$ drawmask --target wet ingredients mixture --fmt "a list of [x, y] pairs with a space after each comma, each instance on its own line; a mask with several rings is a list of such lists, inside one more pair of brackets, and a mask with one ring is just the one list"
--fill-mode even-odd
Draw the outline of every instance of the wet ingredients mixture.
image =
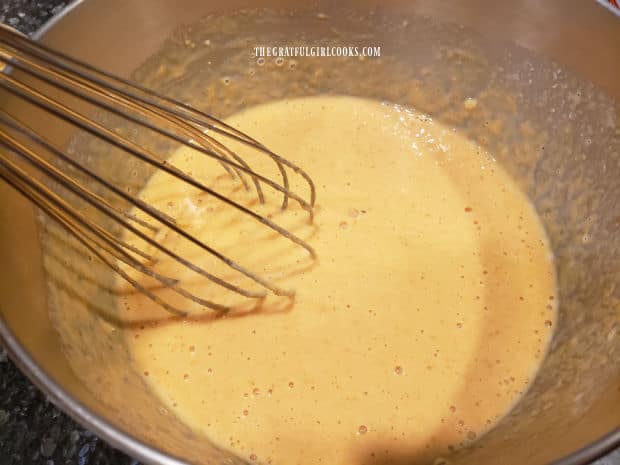
[[[294, 300], [272, 296], [259, 303], [185, 275], [162, 256], [158, 271], [175, 275], [203, 296], [233, 306], [233, 310], [223, 317], [196, 306], [188, 318], [167, 318], [163, 310], [139, 293], [128, 292], [119, 308], [122, 318], [153, 322], [127, 332], [133, 364], [172, 414], [223, 447], [257, 463], [290, 464], [386, 464], [404, 458], [424, 460], [477, 439], [507, 413], [531, 382], [546, 350], [554, 326], [556, 302], [553, 260], [543, 229], [531, 204], [492, 157], [454, 130], [410, 109], [352, 97], [324, 96], [281, 101], [246, 109], [226, 122], [260, 139], [266, 146], [303, 167], [316, 182], [318, 202], [314, 225], [308, 225], [305, 213], [293, 203], [284, 213], [279, 208], [281, 197], [269, 192], [265, 206], [256, 206], [256, 197], [199, 154], [182, 148], [167, 161], [203, 180], [241, 203], [254, 206], [309, 242], [318, 252], [316, 263], [263, 226], [208, 196], [191, 190], [180, 191], [164, 172], [153, 176], [139, 196], [172, 216], [187, 229], [283, 287], [297, 290]], [[226, 279], [248, 284], [217, 260], [201, 257], [203, 266]], [[248, 162], [277, 179], [277, 173], [270, 159], [255, 157]], [[196, 253], [168, 236], [157, 239], [179, 253]]]

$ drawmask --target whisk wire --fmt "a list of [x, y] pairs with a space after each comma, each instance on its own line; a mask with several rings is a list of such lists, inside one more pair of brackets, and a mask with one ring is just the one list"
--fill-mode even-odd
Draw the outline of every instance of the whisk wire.
[[[249, 173], [254, 178], [281, 192], [287, 197], [295, 199], [301, 207], [309, 213], [311, 222], [313, 218], [312, 204], [307, 203], [303, 198], [263, 176], [250, 170], [247, 164], [241, 165], [234, 164], [220, 155], [206, 148], [197, 145], [194, 141], [182, 138], [151, 123], [137, 119], [131, 115], [125, 114], [113, 106], [102, 102], [98, 102], [91, 97], [73, 89], [55, 82], [48, 78], [25, 68], [19, 64], [15, 66], [47, 82], [91, 103], [96, 104], [117, 115], [122, 116], [133, 122], [141, 125], [186, 146], [190, 147], [232, 167], [237, 170]], [[39, 98], [41, 103], [30, 101], [43, 107], [49, 111], [51, 104], [70, 114], [72, 123], [79, 124], [76, 120], [82, 121], [88, 121], [85, 116], [73, 111], [57, 101], [38, 92], [31, 87], [7, 77], [7, 81]], [[104, 128], [99, 124], [92, 122], [96, 129], [114, 135], [120, 140], [127, 140]], [[156, 161], [152, 155], [149, 159], [143, 158], [144, 161], [153, 160], [160, 169], [173, 170], [170, 165], [163, 169], [163, 163]], [[204, 191], [209, 188], [194, 181], [190, 181], [194, 182], [194, 186]], [[22, 98], [29, 99], [24, 93], [18, 93], [12, 89], [8, 89], [13, 93], [17, 93]], [[311, 248], [305, 244], [298, 243], [308, 250], [313, 255]], [[229, 202], [230, 206], [240, 207], [240, 205]], [[67, 118], [59, 113], [55, 115], [67, 120]], [[259, 199], [263, 197], [259, 189]], [[81, 128], [92, 132], [92, 129]], [[215, 141], [218, 145], [224, 147], [219, 142]], [[127, 150], [127, 146], [119, 147]], [[91, 132], [94, 136], [99, 134]], [[171, 170], [168, 174], [174, 174]], [[182, 173], [177, 171], [177, 175]], [[189, 182], [187, 178], [183, 180]], [[231, 151], [226, 149], [227, 153]]]
[[[316, 191], [314, 183], [309, 175], [301, 168], [290, 161], [275, 154], [254, 139], [231, 126], [186, 104], [158, 94], [147, 88], [99, 69], [35, 42], [29, 40], [16, 34], [10, 34], [9, 39], [27, 48], [33, 55], [47, 63], [69, 72], [73, 76], [87, 83], [94, 83], [126, 97], [190, 121], [200, 126], [237, 141], [248, 145], [262, 152], [270, 157], [277, 163], [283, 178], [284, 185], [288, 190], [288, 182], [286, 173], [282, 165], [289, 167], [303, 178], [309, 186], [311, 199], [309, 204], [313, 207], [316, 199]], [[79, 73], [64, 64], [62, 60], [82, 68]], [[123, 84], [124, 88], [111, 83]], [[286, 207], [286, 196], [282, 205]], [[105, 77], [108, 81], [100, 78]], [[94, 73], [89, 74], [83, 71]]]
[[[13, 142], [12, 138], [4, 133], [0, 133], [4, 139], [2, 144], [40, 170], [88, 203], [112, 219], [124, 228], [171, 258], [213, 282], [246, 297], [261, 298], [266, 295], [261, 292], [253, 292], [232, 284], [219, 278], [180, 256], [123, 220], [114, 208], [107, 208], [103, 201], [98, 201], [99, 197], [81, 186], [40, 158], [33, 152], [17, 142]], [[38, 190], [44, 195], [53, 196], [53, 191], [39, 186]], [[114, 186], [114, 191], [133, 202], [133, 198]], [[58, 150], [46, 141], [44, 146], [56, 152]], [[159, 211], [154, 209], [153, 216], [158, 217]], [[167, 220], [162, 216], [161, 220], [165, 225]], [[144, 203], [140, 201], [133, 204], [137, 206]], [[70, 211], [75, 210], [66, 205]], [[5, 164], [10, 163], [5, 160]]]
[[[308, 213], [311, 223], [316, 195], [314, 183], [303, 169], [269, 150], [260, 143], [234, 128], [188, 105], [160, 95], [148, 89], [95, 68], [10, 31], [0, 27], [0, 61], [9, 67], [0, 76], [0, 87], [22, 100], [114, 147], [121, 150], [191, 186], [250, 217], [306, 250], [311, 258], [317, 257], [314, 249], [302, 239], [268, 218], [218, 192], [159, 158], [157, 154], [21, 80], [18, 71], [78, 99], [207, 156], [219, 162], [231, 177], [238, 179], [249, 190], [245, 175], [252, 179], [260, 204], [265, 201], [261, 183], [283, 194], [282, 208], [287, 208], [289, 197]], [[265, 293], [242, 288], [210, 273], [201, 267], [165, 247], [130, 222], [155, 232], [163, 226], [189, 241], [239, 273], [277, 295], [292, 296], [293, 292], [282, 288], [233, 260], [180, 227], [173, 218], [129, 193], [87, 168], [11, 114], [0, 109], [0, 124], [23, 136], [35, 144], [35, 148], [27, 147], [7, 131], [0, 129], [0, 146], [19, 157], [46, 177], [66, 189], [113, 221], [121, 230], [129, 232], [174, 260], [217, 285], [249, 298], [265, 298]], [[193, 302], [217, 311], [227, 311], [229, 307], [199, 297], [180, 286], [177, 280], [157, 273], [150, 267], [156, 262], [151, 255], [126, 242], [85, 215], [56, 194], [43, 183], [0, 154], [0, 177], [32, 202], [136, 289], [175, 315], [184, 315], [184, 311], [170, 304], [130, 276], [114, 260], [122, 262]], [[156, 221], [158, 226], [116, 207], [105, 199], [80, 183], [37, 154], [40, 149], [76, 169], [83, 175]], [[282, 185], [253, 170], [245, 160], [210, 133], [215, 134], [253, 149], [273, 160], [282, 179]], [[286, 167], [298, 175], [309, 185], [310, 201], [291, 190]], [[138, 261], [135, 256], [143, 258], [146, 262]]]
[[[230, 308], [199, 297], [178, 286], [176, 280], [157, 273], [129, 255], [122, 248], [126, 249], [154, 263], [155, 259], [137, 248], [113, 235], [87, 218], [47, 188], [40, 182], [35, 181], [13, 163], [6, 159], [0, 158], [0, 163], [9, 173], [18, 178], [21, 183], [31, 188], [34, 192], [30, 198], [33, 202], [56, 220], [66, 222], [69, 215], [83, 227], [81, 228], [74, 225], [70, 228], [72, 232], [78, 231], [82, 238], [86, 235], [82, 228], [87, 229], [92, 235], [91, 240], [110, 254], [140, 272], [153, 278], [183, 296], [203, 306], [220, 311], [226, 311]], [[4, 134], [0, 133], [6, 140], [0, 137], [0, 144], [34, 164], [41, 162], [40, 168], [50, 169], [55, 180], [63, 184], [75, 193], [97, 208], [101, 209], [103, 205], [95, 203], [93, 198], [88, 197], [83, 188], [45, 162], [38, 159], [36, 154]], [[186, 266], [195, 266], [169, 250], [123, 221], [120, 217], [111, 214], [108, 209], [106, 212], [127, 229], [135, 233], [141, 238]], [[221, 284], [247, 297], [260, 298], [264, 297], [264, 293], [254, 293], [234, 286], [222, 280]], [[196, 267], [196, 271], [214, 280], [219, 283], [220, 279]], [[7, 181], [14, 185], [14, 180]]]
[[[145, 162], [179, 179], [252, 217], [308, 251], [311, 257], [315, 256], [314, 250], [304, 241], [272, 221], [210, 188], [165, 162], [157, 160], [155, 155], [94, 121], [90, 120], [59, 102], [40, 93], [28, 85], [19, 82], [10, 77], [5, 79], [16, 87], [8, 89], [13, 93], [62, 119], [71, 123], [83, 130], [135, 156]], [[239, 272], [279, 296], [293, 296], [292, 291], [283, 289], [264, 279], [259, 275], [250, 271], [178, 226], [152, 209], [144, 212], [153, 216], [167, 227], [215, 257], [231, 268]], [[234, 291], [233, 287], [224, 281], [208, 278]], [[140, 203], [131, 201], [134, 205], [140, 208]], [[6, 84], [0, 81], [0, 86], [7, 88]]]

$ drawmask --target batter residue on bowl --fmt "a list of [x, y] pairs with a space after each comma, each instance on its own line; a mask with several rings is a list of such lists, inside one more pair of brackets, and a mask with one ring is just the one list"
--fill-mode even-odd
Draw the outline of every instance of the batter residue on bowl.
[[[175, 216], [182, 226], [280, 285], [298, 291], [294, 300], [270, 297], [256, 310], [245, 300], [175, 270], [163, 256], [158, 270], [179, 276], [204, 297], [238, 305], [227, 317], [215, 318], [212, 312], [193, 307], [190, 319], [167, 319], [163, 310], [138, 293], [128, 293], [120, 310], [123, 318], [152, 319], [154, 323], [127, 332], [135, 367], [170, 410], [197, 431], [250, 460], [283, 465], [389, 463], [399, 457], [422, 458], [475, 440], [507, 413], [528, 387], [547, 348], [555, 320], [555, 278], [551, 253], [542, 227], [531, 204], [494, 160], [457, 132], [411, 110], [364, 99], [325, 96], [276, 102], [252, 108], [229, 118], [227, 122], [256, 137], [269, 148], [305, 168], [317, 184], [318, 206], [314, 227], [306, 224], [306, 215], [292, 202], [288, 212], [279, 212], [279, 198], [272, 192], [262, 210], [305, 239], [318, 251], [318, 262], [311, 264], [308, 258], [264, 227], [203, 194], [178, 188], [165, 173], [156, 173], [139, 196]], [[245, 204], [257, 198], [200, 155], [182, 149], [168, 161]], [[227, 279], [238, 280], [222, 263], [201, 258], [201, 265]], [[250, 164], [278, 178], [272, 161], [255, 157]], [[166, 236], [157, 239], [179, 252], [196, 253]]]

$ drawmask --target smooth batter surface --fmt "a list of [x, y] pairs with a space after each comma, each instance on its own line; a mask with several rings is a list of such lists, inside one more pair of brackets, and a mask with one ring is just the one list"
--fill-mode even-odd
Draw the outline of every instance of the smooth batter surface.
[[[309, 226], [302, 211], [292, 202], [289, 211], [279, 212], [279, 197], [266, 188], [267, 205], [257, 208], [255, 193], [243, 190], [220, 167], [189, 151], [178, 151], [169, 162], [284, 225], [309, 242], [318, 251], [318, 261], [250, 219], [206, 195], [180, 185], [159, 172], [140, 194], [203, 239], [281, 286], [297, 290], [295, 301], [271, 296], [256, 309], [252, 300], [241, 298], [180, 269], [162, 256], [156, 269], [175, 276], [201, 296], [237, 306], [223, 319], [166, 291], [153, 289], [191, 312], [189, 319], [173, 318], [143, 296], [129, 291], [124, 298], [120, 316], [138, 322], [127, 334], [135, 366], [174, 414], [213, 440], [253, 461], [284, 465], [388, 463], [402, 459], [429, 459], [477, 438], [507, 412], [531, 382], [548, 343], [554, 323], [556, 303], [553, 263], [543, 230], [528, 200], [490, 157], [454, 131], [410, 110], [349, 97], [314, 97], [254, 107], [227, 120], [230, 124], [258, 137], [269, 148], [305, 168], [317, 184], [318, 206], [314, 226]], [[161, 234], [156, 238], [223, 278], [258, 289], [223, 265], [169, 234]], [[277, 179], [277, 172], [270, 161], [247, 153], [247, 162]], [[305, 194], [303, 184], [295, 177], [291, 185]]]

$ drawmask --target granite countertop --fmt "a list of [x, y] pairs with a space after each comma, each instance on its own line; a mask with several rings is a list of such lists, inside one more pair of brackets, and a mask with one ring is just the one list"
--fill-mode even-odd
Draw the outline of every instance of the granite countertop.
[[[0, 465], [141, 465], [137, 461], [116, 450], [76, 423], [52, 404], [16, 367], [7, 357], [6, 352], [0, 347]], [[27, 34], [31, 34], [53, 16], [61, 11], [69, 2], [58, 0], [0, 0], [0, 22], [7, 24]], [[620, 448], [608, 456], [591, 465], [620, 465]]]

